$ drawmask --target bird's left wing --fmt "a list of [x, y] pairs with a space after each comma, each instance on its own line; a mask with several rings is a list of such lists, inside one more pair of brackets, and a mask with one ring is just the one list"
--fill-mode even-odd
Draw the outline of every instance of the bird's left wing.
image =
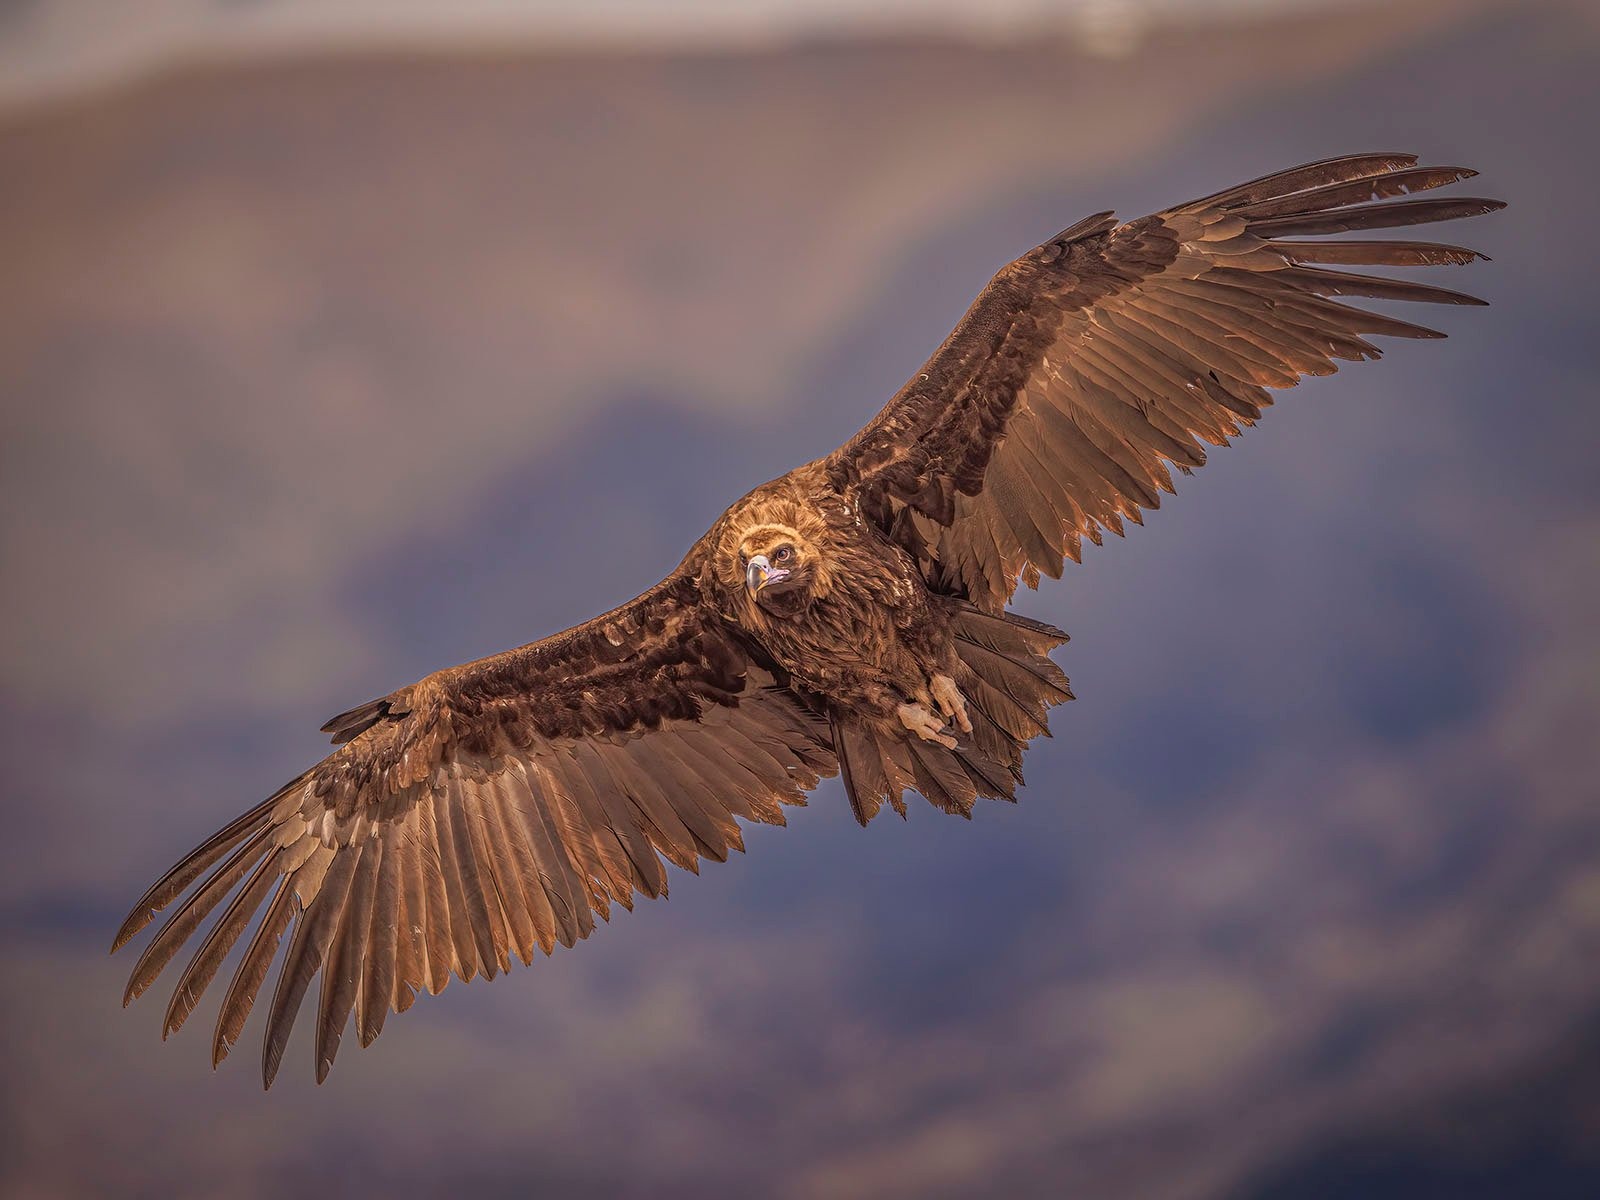
[[116, 936], [114, 949], [129, 941], [161, 908], [184, 898], [139, 957], [124, 1002], [141, 995], [216, 909], [227, 901], [181, 974], [166, 1013], [163, 1034], [179, 1028], [252, 922], [256, 925], [221, 1005], [213, 1041], [214, 1066], [236, 1042], [286, 932], [290, 936], [266, 1024], [262, 1078], [270, 1087], [297, 1011], [315, 975], [322, 974], [315, 1043], [317, 1079], [326, 1076], [352, 1010], [363, 1046], [379, 1034], [387, 1012], [408, 1009], [417, 991], [508, 970], [512, 953], [524, 961], [587, 936], [614, 901], [630, 908], [635, 891], [654, 898], [668, 890], [662, 859], [691, 871], [743, 844], [735, 818], [782, 825], [781, 805], [804, 803], [804, 792], [837, 769], [826, 725], [811, 714], [762, 657], [703, 607], [694, 577], [681, 570], [628, 605], [552, 638], [437, 674], [328, 722], [338, 750], [185, 856], [142, 897]]
[[1379, 357], [1368, 336], [1439, 337], [1433, 330], [1333, 300], [1345, 296], [1461, 304], [1481, 301], [1440, 288], [1340, 269], [1346, 266], [1463, 264], [1481, 256], [1456, 246], [1393, 240], [1304, 240], [1307, 236], [1414, 225], [1485, 213], [1503, 205], [1478, 198], [1393, 199], [1470, 177], [1468, 169], [1419, 167], [1411, 154], [1365, 154], [1309, 163], [1120, 226], [1109, 212], [1085, 219], [1001, 270], [934, 356], [865, 429], [822, 463], [835, 488], [858, 496], [863, 513], [919, 559], [929, 584], [998, 613], [1022, 578], [1036, 586], [1041, 572], [1060, 577], [1064, 556], [1077, 559], [1082, 537], [1099, 542], [1103, 527], [1118, 532], [1173, 488], [1168, 463], [1186, 472], [1206, 461], [1201, 442], [1221, 446], [1272, 402], [1267, 391], [1335, 371], [1335, 361]]

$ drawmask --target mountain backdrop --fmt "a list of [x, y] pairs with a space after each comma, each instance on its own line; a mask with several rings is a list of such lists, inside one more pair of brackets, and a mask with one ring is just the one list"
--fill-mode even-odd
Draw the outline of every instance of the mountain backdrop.
[[[15, 1196], [318, 1194], [741, 1197], [1120, 1196], [1170, 1200], [1600, 1195], [1600, 340], [1595, 289], [1600, 27], [1593, 5], [1436, 2], [1158, 23], [1113, 55], [1055, 31], [985, 39], [925, 32], [717, 47], [326, 50], [175, 67], [0, 108], [0, 554], [6, 580], [0, 658], [5, 834], [0, 840], [0, 1190]], [[250, 1064], [259, 1024], [216, 1077], [195, 1028], [160, 1045], [161, 998], [118, 1008], [127, 962], [104, 953], [127, 904], [179, 853], [322, 754], [321, 719], [440, 667], [555, 632], [653, 584], [734, 496], [847, 438], [923, 360], [997, 266], [1082, 215], [1112, 206], [1129, 217], [1298, 161], [1372, 148], [1474, 166], [1510, 210], [1445, 232], [1495, 259], [1443, 279], [1494, 303], [1433, 316], [1451, 335], [1300, 386], [1148, 521], [1017, 605], [1074, 635], [1059, 657], [1079, 696], [1031, 755], [1021, 804], [856, 827], [835, 782], [741, 856], [513, 979], [425, 999], [315, 1090], [303, 1036], [270, 1096]]]

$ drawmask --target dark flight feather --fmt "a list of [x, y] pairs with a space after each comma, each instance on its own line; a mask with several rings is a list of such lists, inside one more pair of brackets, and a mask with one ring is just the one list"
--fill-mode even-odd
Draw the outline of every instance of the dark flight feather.
[[237, 884], [267, 850], [265, 842], [269, 831], [263, 828], [256, 831], [233, 852], [169, 917], [137, 961], [124, 994], [123, 1003], [126, 1007], [150, 985], [205, 918]]
[[[280, 792], [244, 814], [194, 849], [157, 881], [139, 900], [116, 934], [112, 950], [120, 949], [152, 919], [154, 915], [190, 886], [198, 876], [246, 837], [266, 826], [274, 806], [283, 793]], [[285, 790], [301, 781], [295, 780]]]
[[1272, 173], [1208, 196], [1176, 206], [1173, 211], [1210, 208], [1222, 210], [1234, 209], [1264, 200], [1350, 180], [1369, 178], [1392, 171], [1414, 167], [1419, 160], [1417, 155], [1372, 153], [1335, 157]]
[[378, 838], [369, 838], [362, 847], [348, 894], [343, 903], [336, 930], [327, 950], [327, 960], [321, 975], [315, 1047], [316, 1077], [320, 1083], [331, 1068], [359, 992], [384, 842]]
[[391, 834], [386, 837], [375, 883], [366, 937], [367, 947], [364, 962], [359, 964], [362, 975], [356, 1006], [358, 1037], [364, 1048], [380, 1034], [387, 1013], [393, 1001], [397, 974], [401, 974], [402, 918], [402, 857]]
[[209, 931], [176, 984], [163, 1020], [163, 1038], [181, 1028], [210, 982], [279, 877], [271, 857], [263, 857], [222, 915]]
[[269, 1010], [263, 1051], [262, 1072], [264, 1085], [269, 1087], [277, 1072], [304, 995], [324, 961], [344, 907], [360, 855], [347, 853], [332, 855], [315, 897], [297, 919]]

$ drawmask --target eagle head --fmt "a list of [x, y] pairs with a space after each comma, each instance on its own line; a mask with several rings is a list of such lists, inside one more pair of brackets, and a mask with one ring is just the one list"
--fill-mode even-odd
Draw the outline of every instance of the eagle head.
[[785, 618], [796, 616], [809, 606], [818, 578], [820, 559], [817, 547], [791, 525], [767, 521], [742, 531], [737, 541], [736, 554], [745, 595], [770, 617]]

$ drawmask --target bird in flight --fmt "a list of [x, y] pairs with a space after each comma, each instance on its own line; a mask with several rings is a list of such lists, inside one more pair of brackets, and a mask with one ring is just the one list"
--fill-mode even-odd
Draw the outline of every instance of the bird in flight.
[[181, 1027], [242, 937], [250, 934], [222, 1000], [211, 1047], [215, 1067], [237, 1041], [286, 935], [289, 939], [266, 1015], [262, 1081], [270, 1088], [299, 1008], [319, 972], [314, 1072], [323, 1081], [351, 1016], [364, 1046], [422, 990], [496, 974], [587, 937], [615, 905], [667, 894], [667, 863], [692, 871], [743, 846], [739, 819], [776, 825], [823, 778], [837, 774], [856, 818], [865, 825], [887, 804], [904, 817], [907, 791], [965, 817], [979, 798], [1014, 800], [1027, 743], [1047, 731], [1047, 709], [1073, 697], [1050, 653], [1067, 635], [1006, 609], [1018, 582], [1061, 577], [1065, 559], [1157, 506], [1173, 480], [1260, 416], [1275, 389], [1381, 354], [1369, 337], [1437, 338], [1443, 334], [1335, 297], [1480, 305], [1460, 292], [1346, 268], [1464, 264], [1483, 256], [1459, 246], [1405, 240], [1323, 239], [1318, 235], [1396, 228], [1488, 213], [1504, 205], [1481, 198], [1402, 198], [1473, 176], [1466, 168], [1421, 167], [1413, 154], [1358, 154], [1284, 170], [1125, 224], [1107, 212], [1085, 218], [998, 271], [944, 343], [870, 423], [840, 449], [757, 488], [731, 506], [663, 581], [615, 610], [541, 641], [437, 673], [329, 720], [334, 752], [195, 848], [142, 895], [115, 937], [115, 951], [183, 896], [136, 962], [123, 1003], [140, 996], [221, 906], [178, 979], [164, 1017], [163, 1036]]

